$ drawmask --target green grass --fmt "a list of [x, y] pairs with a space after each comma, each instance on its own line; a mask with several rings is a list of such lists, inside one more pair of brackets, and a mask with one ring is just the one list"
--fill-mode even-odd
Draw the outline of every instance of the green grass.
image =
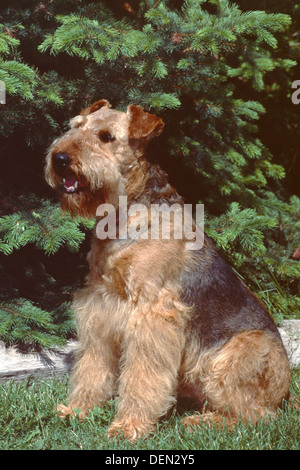
[[[267, 422], [261, 421], [255, 426], [246, 428], [240, 423], [232, 433], [226, 429], [222, 431], [214, 427], [201, 427], [192, 434], [185, 430], [181, 424], [182, 414], [174, 410], [169, 417], [161, 422], [153, 435], [134, 444], [122, 439], [109, 440], [106, 435], [107, 429], [115, 414], [117, 404], [113, 400], [101, 408], [96, 408], [82, 424], [76, 419], [62, 421], [53, 411], [56, 405], [61, 402], [66, 402], [67, 388], [67, 377], [60, 379], [42, 379], [32, 383], [28, 379], [18, 383], [11, 380], [0, 384], [0, 450], [25, 450], [29, 449], [66, 450], [177, 450], [295, 450], [300, 448], [300, 433], [299, 428], [300, 410], [288, 409], [279, 412], [277, 419]], [[292, 390], [299, 396], [300, 371], [293, 371]]]

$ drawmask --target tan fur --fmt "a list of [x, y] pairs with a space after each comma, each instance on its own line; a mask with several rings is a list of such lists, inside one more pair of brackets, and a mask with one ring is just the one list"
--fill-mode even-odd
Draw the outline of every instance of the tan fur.
[[[206, 331], [200, 335], [193, 320], [198, 314], [194, 305], [184, 302], [182, 278], [200, 263], [204, 279], [207, 271], [212, 269], [218, 256], [211, 242], [206, 239], [203, 248], [197, 255], [186, 250], [184, 239], [163, 240], [161, 232], [158, 239], [116, 240], [100, 240], [94, 235], [88, 259], [90, 269], [84, 289], [75, 294], [73, 305], [76, 317], [79, 344], [71, 380], [68, 406], [61, 405], [57, 408], [62, 417], [72, 415], [75, 408], [81, 408], [80, 417], [84, 417], [95, 405], [99, 405], [118, 394], [118, 413], [109, 430], [110, 437], [120, 434], [133, 440], [152, 431], [159, 419], [175, 404], [177, 395], [187, 395], [195, 399], [199, 409], [205, 404], [206, 413], [186, 418], [184, 424], [188, 426], [213, 422], [221, 425], [223, 414], [229, 425], [239, 420], [255, 422], [258, 418], [274, 413], [289, 392], [289, 366], [284, 348], [274, 328], [264, 331], [253, 329], [233, 333], [228, 339], [216, 340], [214, 346], [204, 347]], [[119, 196], [127, 195], [129, 203], [137, 201], [149, 207], [158, 200], [175, 202], [180, 206], [184, 203], [168, 182], [164, 172], [149, 166], [143, 154], [148, 140], [161, 133], [164, 125], [161, 119], [144, 112], [140, 107], [130, 105], [126, 113], [112, 110], [107, 100], [99, 100], [70, 121], [71, 129], [53, 143], [48, 153], [45, 173], [48, 183], [59, 190], [63, 189], [63, 178], [76, 178], [81, 186], [79, 191], [63, 192], [61, 197], [62, 207], [74, 214], [94, 217], [98, 205], [104, 202], [117, 206]], [[55, 167], [54, 160], [60, 154], [69, 156], [70, 162], [64, 167]], [[177, 222], [171, 220], [171, 236]], [[154, 188], [149, 187], [152, 178], [156, 182]], [[223, 301], [221, 297], [217, 308], [222, 309]], [[254, 314], [245, 310], [245, 316]], [[232, 299], [233, 312], [236, 307]]]
[[[278, 340], [268, 333], [253, 330], [234, 336], [230, 341], [220, 348], [201, 352], [199, 347], [198, 354], [189, 355], [189, 359], [197, 356], [197, 361], [184, 364], [185, 371], [184, 376], [185, 384], [190, 383], [189, 395], [197, 399], [200, 389], [202, 400], [205, 396], [205, 404], [206, 410], [212, 410], [219, 413], [210, 413], [205, 417], [206, 422], [213, 421], [218, 422], [222, 413], [231, 424], [241, 420], [254, 423], [261, 417], [275, 414], [276, 409], [280, 406], [283, 397], [287, 397], [289, 392], [290, 371], [286, 355], [282, 354], [282, 345]], [[200, 423], [204, 417], [198, 415], [186, 418], [185, 425]]]

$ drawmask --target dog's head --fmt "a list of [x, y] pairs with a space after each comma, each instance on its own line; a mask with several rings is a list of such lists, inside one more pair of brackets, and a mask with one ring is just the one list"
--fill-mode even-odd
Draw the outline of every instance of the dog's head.
[[110, 104], [104, 99], [96, 102], [84, 110], [70, 121], [70, 130], [54, 141], [49, 150], [47, 156], [45, 174], [47, 182], [62, 193], [61, 199], [62, 207], [74, 214], [94, 217], [98, 205], [104, 202], [117, 204], [118, 196], [126, 194], [126, 176], [129, 170], [142, 155], [149, 140], [161, 133], [164, 126], [162, 119], [146, 112], [140, 106], [130, 105], [127, 109], [127, 113], [111, 109]]

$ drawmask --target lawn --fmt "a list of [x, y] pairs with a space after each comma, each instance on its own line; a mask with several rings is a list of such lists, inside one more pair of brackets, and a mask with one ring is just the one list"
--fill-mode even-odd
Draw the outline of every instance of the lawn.
[[[152, 436], [134, 443], [127, 442], [121, 439], [109, 440], [106, 435], [107, 428], [115, 413], [116, 405], [114, 399], [102, 408], [96, 408], [84, 422], [80, 423], [77, 419], [61, 421], [53, 411], [57, 403], [66, 402], [67, 390], [67, 376], [63, 378], [40, 379], [34, 382], [27, 380], [18, 383], [11, 380], [0, 384], [0, 450], [7, 450], [107, 450], [180, 450], [184, 451], [197, 450], [299, 450], [300, 435], [299, 426], [300, 411], [292, 409], [281, 410], [277, 419], [267, 422], [261, 421], [255, 426], [246, 428], [240, 423], [232, 433], [226, 429], [222, 431], [214, 427], [201, 427], [192, 434], [185, 430], [181, 423], [182, 416], [188, 411], [179, 412], [175, 410], [164, 420], [160, 423], [156, 431]], [[300, 371], [293, 371], [292, 390], [299, 396]]]

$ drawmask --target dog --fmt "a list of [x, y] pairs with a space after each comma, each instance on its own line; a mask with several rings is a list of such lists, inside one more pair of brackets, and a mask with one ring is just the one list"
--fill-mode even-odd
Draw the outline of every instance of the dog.
[[[108, 431], [110, 437], [121, 435], [131, 440], [145, 436], [153, 431], [158, 422], [175, 404], [178, 397], [189, 397], [194, 401], [197, 413], [183, 419], [184, 426], [193, 427], [202, 423], [233, 426], [240, 420], [247, 424], [276, 414], [276, 410], [289, 395], [290, 373], [288, 358], [276, 325], [263, 305], [219, 254], [211, 240], [204, 233], [202, 247], [187, 250], [187, 238], [174, 236], [178, 227], [174, 213], [170, 220], [170, 237], [164, 237], [163, 230], [158, 229], [155, 237], [150, 236], [152, 207], [175, 207], [184, 210], [184, 200], [171, 185], [165, 172], [147, 160], [145, 153], [148, 142], [162, 133], [164, 126], [162, 119], [143, 110], [140, 106], [130, 105], [125, 112], [112, 109], [108, 101], [101, 99], [70, 120], [70, 130], [53, 142], [47, 154], [45, 173], [47, 182], [61, 193], [61, 207], [75, 215], [97, 218], [88, 258], [89, 270], [85, 286], [75, 294], [73, 303], [78, 333], [78, 347], [74, 369], [71, 374], [68, 404], [57, 406], [61, 417], [72, 416], [75, 409], [80, 408], [80, 417], [117, 395], [117, 414]], [[126, 201], [129, 216], [122, 221], [117, 221], [113, 237], [97, 236], [103, 215], [100, 208], [115, 209], [114, 221], [118, 219], [120, 198]], [[143, 230], [135, 230], [135, 236], [118, 236], [132, 226], [138, 215], [130, 210], [133, 204], [143, 208], [143, 215], [139, 222]]]

